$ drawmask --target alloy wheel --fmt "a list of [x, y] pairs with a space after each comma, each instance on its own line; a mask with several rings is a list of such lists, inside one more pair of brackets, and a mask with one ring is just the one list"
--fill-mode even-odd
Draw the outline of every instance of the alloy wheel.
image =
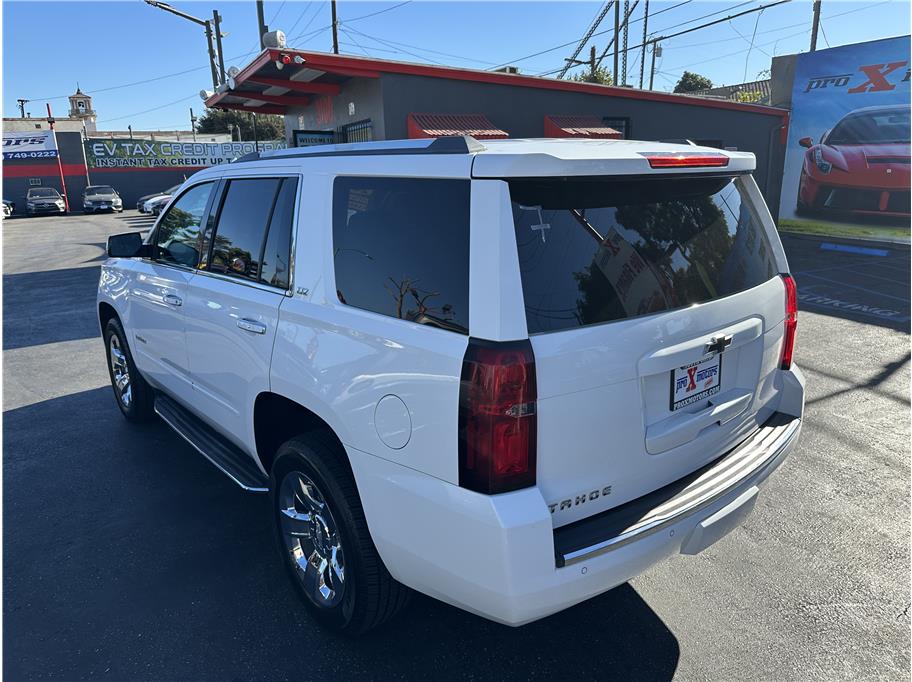
[[109, 341], [109, 347], [112, 372], [115, 391], [123, 407], [128, 408], [131, 406], [133, 397], [131, 381], [126, 356], [123, 349], [121, 341], [117, 334], [111, 334]]
[[324, 496], [309, 476], [299, 471], [291, 471], [283, 478], [279, 491], [279, 518], [284, 545], [295, 569], [295, 573], [309, 599], [319, 607], [331, 608], [341, 601], [345, 588], [345, 564], [340, 533]]

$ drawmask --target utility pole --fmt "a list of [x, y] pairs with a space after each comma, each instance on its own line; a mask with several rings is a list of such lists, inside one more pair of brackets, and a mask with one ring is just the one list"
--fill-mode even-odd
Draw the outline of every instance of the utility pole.
[[645, 0], [643, 23], [642, 54], [641, 53], [639, 83], [639, 89], [643, 90], [647, 39], [647, 28], [649, 12], [649, 0]]
[[332, 29], [333, 47], [333, 51], [336, 55], [339, 53], [337, 29], [338, 24], [337, 17], [336, 4], [336, 0], [331, 0]]
[[61, 183], [61, 191], [65, 205], [65, 211], [69, 213], [69, 206], [62, 161], [57, 143], [55, 127], [55, 120], [52, 114], [51, 108], [49, 103], [46, 104], [47, 110], [49, 127], [54, 140], [54, 146], [57, 153], [57, 162], [59, 174], [59, 178]]
[[254, 112], [250, 112], [252, 119], [253, 135], [255, 146], [255, 151], [259, 152], [259, 146], [257, 124], [257, 114]]
[[616, 0], [614, 4], [614, 47], [613, 70], [613, 83], [616, 87], [618, 84], [618, 78], [619, 54], [618, 50], [619, 46], [619, 35], [620, 13], [620, 3]]
[[217, 52], [220, 83], [226, 82], [226, 75], [223, 52], [222, 45], [222, 36], [220, 27], [222, 18], [219, 14], [217, 10], [213, 10], [213, 25], [216, 41]]
[[630, 12], [630, 4], [629, 0], [625, 0], [624, 5], [623, 39], [623, 44], [621, 70], [621, 81], [614, 84], [617, 85], [626, 86], [627, 82], [627, 70], [628, 34], [629, 24], [628, 20]]
[[654, 79], [655, 71], [655, 63], [656, 57], [661, 55], [661, 48], [658, 43], [655, 39], [652, 43], [652, 54], [650, 75], [649, 84], [649, 90], [653, 90]]
[[258, 26], [259, 42], [261, 50], [265, 48], [263, 40], [263, 36], [268, 32], [268, 28], [265, 23], [264, 8], [263, 0], [256, 0], [257, 18]]
[[194, 114], [193, 110], [194, 109], [190, 108], [190, 117], [191, 129], [194, 143], [196, 141], [196, 130], [195, 130], [197, 118]]
[[213, 41], [213, 30], [211, 21], [201, 19], [181, 11], [163, 2], [156, 0], [143, 0], [148, 4], [159, 9], [163, 10], [190, 21], [204, 28], [207, 40], [209, 63], [213, 85], [213, 89], [217, 89], [219, 85], [218, 61], [215, 51]]
[[814, 0], [813, 5], [813, 17], [811, 37], [810, 50], [812, 52], [816, 51], [818, 33], [820, 17], [821, 4], [821, 0]]
[[27, 99], [17, 99], [17, 104], [20, 110], [21, 118], [26, 118], [25, 109], [25, 105], [31, 101]]

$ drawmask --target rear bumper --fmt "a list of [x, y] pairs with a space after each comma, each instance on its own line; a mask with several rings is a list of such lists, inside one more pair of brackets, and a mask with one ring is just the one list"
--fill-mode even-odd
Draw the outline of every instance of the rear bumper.
[[[537, 487], [495, 496], [484, 496], [349, 447], [349, 454], [374, 543], [392, 576], [420, 592], [498, 622], [515, 626], [542, 618], [622, 584], [674, 552], [697, 553], [736, 526], [751, 510], [760, 487], [789, 454], [800, 431], [801, 419], [779, 417], [781, 429], [725, 476], [713, 476], [712, 466], [732, 465], [728, 454], [697, 475], [705, 487], [708, 479], [713, 483], [711, 494], [700, 496], [698, 488], [686, 488], [696, 501], [689, 505], [686, 498], [668, 498], [646, 511], [646, 525], [638, 525], [643, 518], [582, 546], [563, 545], [562, 528], [555, 532], [548, 508]], [[803, 378], [797, 369], [783, 373], [786, 385], [780, 409], [799, 415], [803, 404]]]

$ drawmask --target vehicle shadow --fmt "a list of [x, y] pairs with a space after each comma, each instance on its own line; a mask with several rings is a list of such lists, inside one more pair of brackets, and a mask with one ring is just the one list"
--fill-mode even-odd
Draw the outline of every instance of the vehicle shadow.
[[677, 638], [632, 587], [624, 585], [561, 613], [521, 628], [504, 627], [419, 595], [400, 617], [361, 639], [327, 634], [307, 617], [281, 567], [272, 538], [268, 496], [244, 494], [158, 420], [140, 427], [123, 421], [109, 387], [63, 396], [3, 413], [4, 592], [4, 672], [12, 679], [46, 678], [81, 679], [106, 675], [111, 679], [510, 679], [587, 677], [668, 680], [674, 675], [680, 654]]
[[[95, 306], [100, 270], [99, 265], [3, 275], [3, 350], [21, 348], [55, 342], [91, 338], [99, 335]], [[92, 260], [102, 260], [103, 256]]]
[[789, 234], [781, 234], [792, 273], [798, 286], [799, 308], [799, 326], [802, 310], [906, 332], [910, 332], [910, 304], [909, 289], [910, 267], [910, 250], [908, 245]]

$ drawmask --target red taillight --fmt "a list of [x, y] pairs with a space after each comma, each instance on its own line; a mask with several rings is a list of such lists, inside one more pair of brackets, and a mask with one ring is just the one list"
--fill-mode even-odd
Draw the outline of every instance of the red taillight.
[[786, 311], [784, 323], [783, 344], [780, 365], [781, 369], [790, 369], [792, 362], [797, 322], [797, 288], [794, 280], [790, 275], [786, 274], [781, 276], [785, 285], [786, 301]]
[[459, 486], [486, 494], [503, 493], [535, 484], [537, 434], [535, 363], [531, 345], [528, 340], [516, 342], [490, 342], [471, 339], [463, 362], [460, 390], [459, 417]]
[[706, 152], [640, 152], [640, 155], [648, 160], [651, 168], [698, 167], [724, 167], [728, 165], [729, 159], [726, 155], [720, 153]]

